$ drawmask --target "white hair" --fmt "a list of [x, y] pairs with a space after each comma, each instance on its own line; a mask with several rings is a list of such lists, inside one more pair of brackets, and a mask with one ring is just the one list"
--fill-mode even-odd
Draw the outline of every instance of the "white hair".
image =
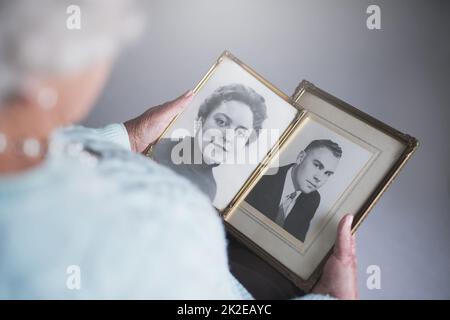
[[[137, 35], [143, 26], [144, 18], [133, 0], [0, 0], [0, 103], [19, 92], [27, 77], [31, 75], [57, 75], [72, 71], [81, 70], [100, 59], [115, 55], [119, 48]], [[68, 8], [75, 4], [80, 10], [80, 29], [70, 29], [67, 23], [73, 13]]]

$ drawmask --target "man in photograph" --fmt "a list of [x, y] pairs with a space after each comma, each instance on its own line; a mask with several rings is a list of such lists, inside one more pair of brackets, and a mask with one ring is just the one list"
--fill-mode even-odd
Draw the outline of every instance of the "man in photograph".
[[274, 175], [264, 175], [247, 197], [246, 201], [277, 224], [304, 243], [311, 222], [319, 205], [321, 199], [318, 189], [322, 187], [335, 172], [342, 154], [341, 147], [336, 143], [330, 140], [314, 140], [303, 150], [298, 154], [296, 162], [279, 168], [278, 172]]

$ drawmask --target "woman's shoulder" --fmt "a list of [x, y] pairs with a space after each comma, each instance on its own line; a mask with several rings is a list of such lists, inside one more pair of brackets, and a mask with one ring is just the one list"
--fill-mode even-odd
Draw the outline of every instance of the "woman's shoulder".
[[[96, 137], [94, 132], [86, 132], [83, 128], [81, 132], [60, 133], [61, 137], [51, 153], [53, 169], [42, 168], [41, 175], [52, 175], [36, 188], [28, 188], [27, 195], [9, 206], [9, 214], [0, 219], [0, 226], [10, 231], [1, 245], [10, 249], [11, 255], [2, 255], [2, 261], [8, 261], [8, 274], [31, 284], [22, 291], [24, 299], [32, 292], [42, 292], [42, 297], [54, 297], [64, 292], [64, 282], [60, 289], [41, 286], [30, 280], [37, 275], [31, 269], [19, 270], [20, 260], [25, 259], [39, 271], [38, 276], [51, 277], [54, 269], [40, 252], [52, 252], [54, 259], [52, 263], [64, 271], [68, 262], [81, 266], [83, 274], [96, 279], [102, 277], [98, 272], [101, 266], [109, 265], [108, 274], [115, 279], [122, 279], [119, 273], [124, 272], [148, 281], [137, 281], [133, 297], [157, 298], [162, 297], [218, 298], [227, 296], [229, 287], [224, 275], [228, 272], [223, 225], [206, 197], [188, 182], [150, 159], [106, 143]], [[125, 297], [129, 283], [117, 284], [117, 291], [105, 291], [107, 286], [94, 280], [95, 291], [83, 291], [84, 297], [94, 298], [111, 297]], [[220, 286], [223, 290], [215, 291]]]

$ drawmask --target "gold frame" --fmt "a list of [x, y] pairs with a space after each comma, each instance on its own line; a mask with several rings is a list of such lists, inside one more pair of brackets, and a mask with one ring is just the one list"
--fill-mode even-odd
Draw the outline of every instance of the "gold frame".
[[[306, 92], [310, 93], [338, 108], [351, 116], [356, 118], [399, 141], [405, 147], [402, 153], [372, 193], [368, 195], [366, 200], [354, 217], [351, 233], [355, 233], [358, 228], [379, 199], [402, 169], [418, 147], [418, 140], [410, 135], [401, 132], [361, 111], [317, 87], [305, 80], [300, 83], [291, 97], [285, 94], [251, 68], [242, 62], [228, 51], [224, 51], [193, 90], [195, 95], [202, 88], [223, 60], [227, 58], [233, 61], [245, 70], [273, 92], [297, 109], [297, 113], [292, 121], [280, 137], [278, 141], [268, 152], [261, 163], [259, 163], [250, 176], [227, 206], [223, 210], [216, 209], [224, 221], [226, 228], [238, 239], [253, 251], [274, 267], [298, 287], [306, 292], [310, 291], [319, 278], [325, 262], [331, 253], [333, 248], [326, 254], [308, 279], [303, 279], [294, 273], [234, 227], [227, 221], [227, 217], [233, 214], [247, 195], [267, 170], [269, 163], [280, 148], [283, 148], [302, 121], [310, 113], [315, 113], [300, 105], [298, 101]], [[153, 144], [148, 146], [145, 152], [147, 156], [152, 157], [152, 148], [167, 132], [178, 119], [178, 114]]]
[[406, 163], [418, 147], [419, 143], [417, 139], [407, 134], [401, 132], [373, 117], [337, 98], [317, 87], [307, 80], [303, 80], [296, 89], [292, 97], [293, 101], [298, 101], [305, 92], [311, 93], [328, 102], [336, 107], [385, 133], [398, 140], [405, 145], [405, 149], [399, 158], [385, 177], [375, 190], [369, 197], [360, 211], [355, 217], [352, 229], [353, 234], [368, 214], [375, 204], [397, 176]]
[[[289, 137], [292, 131], [303, 118], [306, 114], [306, 111], [296, 102], [292, 98], [285, 94], [264, 78], [254, 70], [226, 50], [219, 57], [203, 78], [200, 81], [193, 90], [195, 95], [201, 89], [216, 70], [219, 65], [223, 60], [228, 58], [237, 64], [273, 92], [297, 110], [297, 114], [289, 125], [280, 137], [278, 141], [267, 153], [263, 160], [257, 166], [227, 206], [223, 210], [216, 209], [220, 216], [224, 218], [235, 211], [251, 189], [265, 171], [266, 168], [273, 156]], [[176, 121], [176, 120], [185, 110], [173, 119], [169, 125], [152, 145], [149, 145], [144, 153], [149, 157], [152, 157], [152, 147], [157, 144], [162, 137], [166, 134]]]

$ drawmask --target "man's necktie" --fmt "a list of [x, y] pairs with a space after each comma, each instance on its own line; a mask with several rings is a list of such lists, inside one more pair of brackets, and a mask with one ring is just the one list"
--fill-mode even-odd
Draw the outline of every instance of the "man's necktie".
[[275, 223], [276, 223], [282, 227], [284, 226], [285, 218], [285, 212], [290, 205], [294, 199], [297, 193], [296, 191], [295, 191], [290, 194], [286, 196], [279, 206], [279, 207], [276, 218], [275, 219]]

